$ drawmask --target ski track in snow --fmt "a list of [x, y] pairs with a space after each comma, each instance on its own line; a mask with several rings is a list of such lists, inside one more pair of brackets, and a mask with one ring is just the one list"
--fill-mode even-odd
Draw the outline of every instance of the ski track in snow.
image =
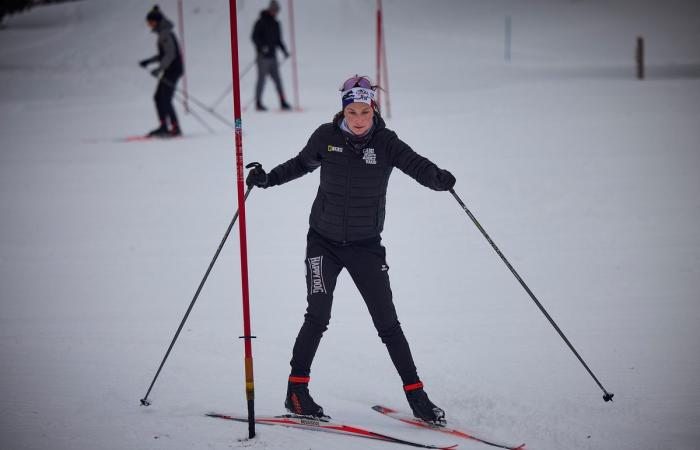
[[[456, 174], [456, 190], [616, 399], [610, 405], [451, 196], [423, 188], [397, 170], [390, 181], [384, 238], [397, 309], [427, 391], [447, 413], [450, 425], [539, 450], [584, 449], [696, 449], [700, 440], [700, 303], [700, 152], [700, 55], [697, 50], [700, 10], [697, 2], [579, 1], [384, 1], [392, 115], [387, 125], [416, 150]], [[1, 449], [390, 449], [398, 445], [260, 425], [255, 440], [247, 440], [247, 427], [203, 417], [205, 412], [245, 412], [237, 226], [151, 394], [152, 407], [138, 405], [236, 208], [233, 132], [201, 110], [194, 110], [217, 131], [209, 133], [178, 105], [184, 132], [193, 139], [123, 143], [115, 140], [154, 128], [153, 80], [136, 62], [155, 53], [155, 40], [143, 22], [151, 3], [133, 0], [116, 2], [74, 2], [42, 7], [6, 18], [0, 32], [0, 368]], [[281, 413], [291, 350], [305, 307], [303, 256], [309, 211], [319, 179], [315, 173], [281, 187], [251, 192], [247, 209], [257, 411], [261, 414]], [[374, 1], [310, 0], [295, 3], [302, 113], [244, 113], [244, 157], [270, 168], [299, 152], [313, 130], [339, 108], [338, 84], [351, 73], [374, 75]], [[408, 427], [369, 410], [374, 403], [407, 409], [400, 382], [347, 273], [339, 278], [331, 324], [315, 359], [311, 389], [315, 399], [338, 421], [413, 440], [474, 450], [487, 446]], [[189, 0], [185, 1], [188, 82], [191, 93], [205, 103], [214, 101], [231, 81], [227, 3]], [[243, 0], [239, 12], [241, 68], [254, 59], [249, 31], [266, 1]], [[634, 41], [641, 34], [647, 41], [648, 81], [634, 80]], [[513, 60], [503, 62], [504, 17], [513, 22]], [[244, 104], [253, 96], [253, 71], [241, 82]], [[167, 15], [176, 20], [177, 1], [158, 2]], [[230, 96], [217, 109], [224, 118], [233, 116]], [[277, 108], [272, 86], [268, 81], [264, 103]], [[284, 64], [283, 81], [291, 99], [290, 64]], [[283, 33], [289, 45], [286, 4], [282, 2]]]

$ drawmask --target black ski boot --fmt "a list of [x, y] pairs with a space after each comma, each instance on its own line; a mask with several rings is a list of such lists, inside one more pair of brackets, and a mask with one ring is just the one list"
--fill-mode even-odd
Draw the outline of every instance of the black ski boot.
[[325, 415], [322, 407], [315, 403], [309, 392], [308, 387], [309, 377], [296, 377], [290, 376], [288, 384], [288, 388], [285, 403], [285, 408], [293, 414], [301, 416], [311, 417], [328, 421], [329, 417]]
[[267, 111], [267, 109], [260, 101], [256, 102], [256, 111], [258, 111], [262, 112]]
[[292, 109], [290, 105], [287, 103], [285, 99], [282, 99], [280, 100], [281, 110], [285, 111], [289, 111]]
[[159, 127], [149, 132], [147, 136], [150, 137], [169, 137], [170, 133], [165, 124], [162, 123]]
[[419, 382], [415, 384], [404, 386], [406, 397], [415, 417], [433, 425], [440, 426], [445, 426], [446, 424], [445, 412], [430, 401], [427, 394], [423, 388], [423, 384]]

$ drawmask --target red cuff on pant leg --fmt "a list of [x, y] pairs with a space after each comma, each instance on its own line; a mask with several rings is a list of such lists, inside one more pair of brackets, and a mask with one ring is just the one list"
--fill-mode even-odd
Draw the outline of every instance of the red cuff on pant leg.
[[418, 382], [418, 383], [411, 384], [409, 385], [405, 385], [404, 388], [405, 391], [410, 391], [423, 388], [423, 384], [422, 382]]
[[290, 376], [289, 379], [290, 382], [297, 383], [309, 383], [310, 379], [310, 377], [300, 377]]

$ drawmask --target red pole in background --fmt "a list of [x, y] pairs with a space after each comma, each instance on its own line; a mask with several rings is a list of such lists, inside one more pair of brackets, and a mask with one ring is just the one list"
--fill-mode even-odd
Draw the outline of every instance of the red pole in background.
[[297, 56], [295, 38], [294, 18], [293, 9], [293, 0], [288, 0], [289, 20], [290, 32], [291, 48], [292, 70], [294, 97], [294, 108], [297, 112], [301, 110], [299, 98], [298, 73], [297, 70]]
[[[381, 0], [377, 0], [377, 24], [376, 47], [376, 82], [381, 88], [381, 68], [382, 38], [382, 5]], [[381, 89], [377, 89], [377, 104], [381, 111]]]
[[185, 63], [185, 44], [184, 23], [183, 4], [183, 0], [178, 0], [178, 26], [179, 30], [181, 49], [180, 47], [181, 56], [185, 69], [183, 73], [183, 84], [184, 106], [186, 112], [189, 113], [188, 99], [187, 78], [187, 66]]
[[[385, 107], [386, 113], [385, 117], [388, 119], [391, 119], [390, 96], [388, 77], [388, 67], [386, 51], [385, 31], [385, 27], [381, 26], [381, 49], [383, 74], [386, 94], [385, 99]], [[380, 9], [381, 7], [381, 0], [380, 0]]]
[[244, 173], [241, 112], [238, 46], [237, 21], [236, 0], [229, 0], [230, 18], [231, 50], [235, 129], [236, 159], [240, 242], [241, 276], [243, 315], [243, 335], [245, 350], [245, 366], [246, 394], [248, 410], [249, 438], [253, 438], [255, 434], [253, 361], [252, 353], [250, 317], [247, 252], [245, 201], [244, 186]]

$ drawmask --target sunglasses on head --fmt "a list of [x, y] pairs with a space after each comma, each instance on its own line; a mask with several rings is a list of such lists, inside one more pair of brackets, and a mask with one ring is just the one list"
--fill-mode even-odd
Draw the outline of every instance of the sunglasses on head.
[[355, 76], [350, 78], [344, 82], [342, 86], [341, 91], [346, 91], [358, 87], [369, 89], [374, 89], [368, 77], [355, 75]]

